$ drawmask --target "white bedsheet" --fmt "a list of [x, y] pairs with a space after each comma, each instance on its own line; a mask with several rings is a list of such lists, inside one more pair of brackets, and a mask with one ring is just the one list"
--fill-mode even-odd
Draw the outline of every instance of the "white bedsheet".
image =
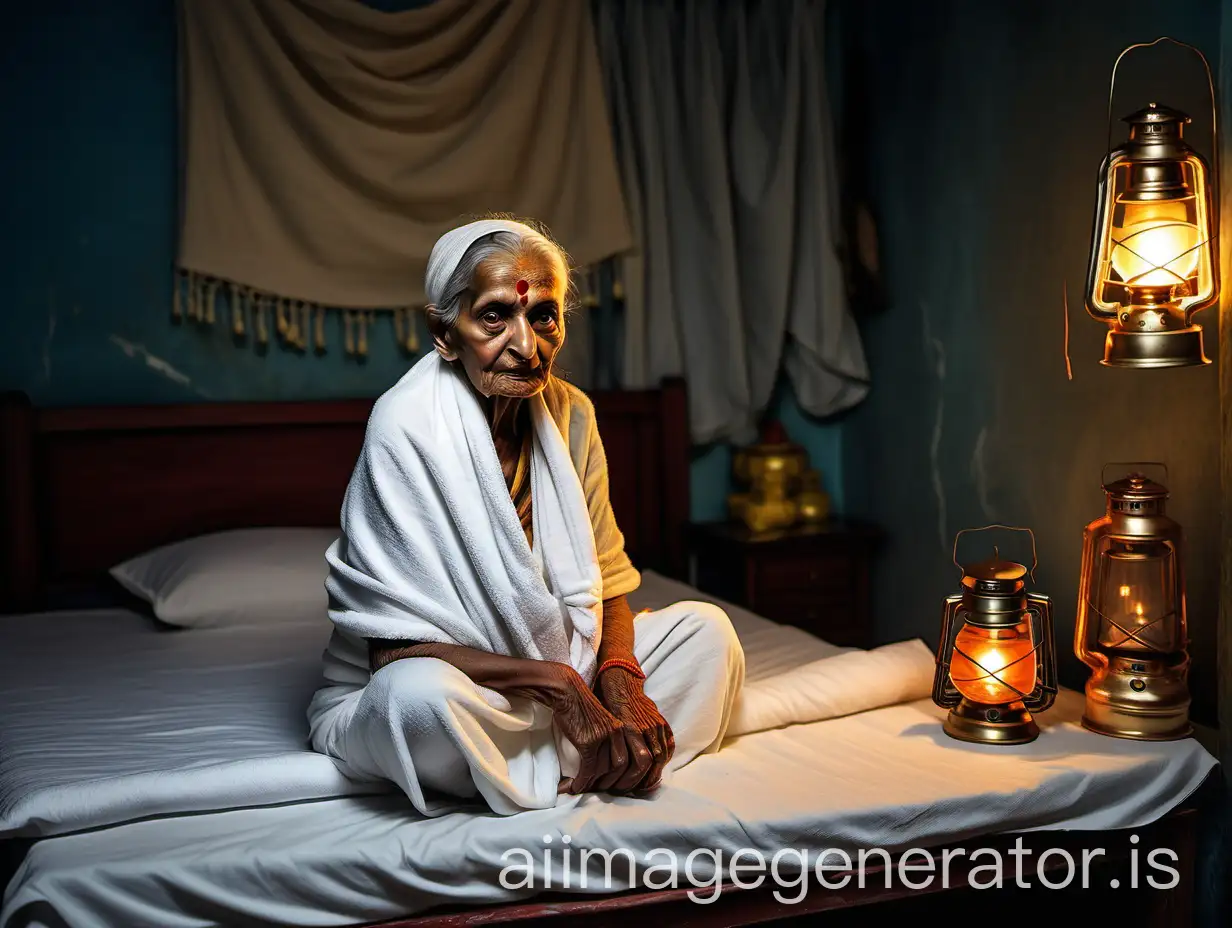
[[[982, 747], [955, 742], [940, 731], [942, 712], [924, 700], [732, 739], [719, 754], [698, 759], [652, 800], [591, 796], [565, 799], [556, 809], [510, 817], [463, 814], [420, 820], [397, 795], [370, 795], [143, 821], [36, 842], [6, 892], [0, 925], [45, 925], [50, 911], [71, 925], [346, 924], [390, 918], [444, 903], [487, 903], [524, 897], [543, 888], [504, 889], [499, 880], [506, 850], [525, 847], [542, 864], [545, 835], [571, 838], [570, 848], [628, 849], [641, 863], [655, 847], [674, 853], [681, 869], [696, 847], [722, 853], [725, 864], [739, 848], [759, 849], [767, 860], [781, 848], [901, 849], [1014, 830], [1139, 827], [1165, 814], [1201, 783], [1216, 761], [1193, 740], [1156, 745], [1105, 738], [1080, 729], [1081, 695], [1063, 691], [1056, 707], [1040, 719], [1044, 734], [1030, 746]], [[39, 633], [10, 636], [0, 662], [0, 699], [6, 710], [2, 736], [20, 749], [0, 754], [0, 795], [6, 822], [20, 822], [32, 791], [63, 820], [111, 808], [117, 797], [82, 795], [74, 812], [72, 781], [117, 769], [113, 753], [156, 790], [167, 777], [142, 758], [141, 745], [172, 743], [185, 764], [163, 791], [184, 806], [182, 791], [192, 774], [215, 762], [220, 739], [234, 744], [225, 762], [241, 763], [282, 733], [281, 749], [296, 748], [304, 700], [316, 684], [321, 640], [310, 634], [248, 634], [242, 639], [247, 671], [219, 669], [236, 664], [236, 636], [141, 632], [139, 616], [93, 613], [43, 617]], [[38, 647], [59, 655], [90, 655], [113, 676], [97, 680], [84, 657], [70, 668], [81, 676], [73, 732], [40, 750], [30, 724], [13, 724], [46, 699], [63, 714], [68, 696], [38, 689], [46, 673], [22, 665]], [[762, 679], [842, 651], [801, 632], [729, 608], [747, 651], [750, 680]], [[157, 677], [143, 680], [117, 705], [94, 706], [88, 694], [110, 694], [133, 640], [148, 638], [142, 658], [161, 657], [179, 683], [160, 695]], [[166, 698], [183, 690], [184, 674], [200, 674], [214, 692], [227, 691], [231, 719], [201, 710], [192, 726], [190, 709]], [[638, 608], [698, 596], [688, 588], [649, 574]], [[317, 780], [296, 772], [295, 789], [325, 795], [349, 786], [323, 767]], [[617, 867], [615, 883], [591, 882], [591, 892], [626, 888], [625, 869]], [[694, 877], [706, 881], [707, 857], [694, 857]], [[268, 770], [272, 782], [288, 771]]]
[[[0, 837], [44, 837], [149, 817], [379, 793], [389, 787], [346, 779], [335, 761], [308, 748], [306, 705], [321, 681], [321, 657], [331, 629], [325, 616], [268, 628], [166, 630], [134, 612], [107, 610], [9, 618], [0, 629], [0, 822]], [[747, 650], [751, 717], [774, 716], [782, 699], [771, 687], [765, 699], [757, 699], [758, 682], [844, 651], [796, 629], [771, 623], [740, 609], [728, 609]], [[652, 573], [631, 600], [637, 608], [656, 608], [700, 594]], [[870, 706], [899, 700], [885, 686], [856, 692]], [[920, 655], [909, 651], [915, 671], [913, 689], [919, 690]], [[794, 707], [784, 703], [781, 712], [788, 721]], [[838, 714], [827, 702], [816, 711]]]

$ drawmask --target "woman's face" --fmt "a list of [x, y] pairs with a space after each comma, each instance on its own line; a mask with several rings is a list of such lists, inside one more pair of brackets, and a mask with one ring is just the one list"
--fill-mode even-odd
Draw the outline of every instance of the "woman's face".
[[474, 387], [484, 396], [531, 397], [543, 389], [548, 382], [553, 361], [564, 340], [563, 309], [567, 283], [561, 262], [544, 249], [531, 247], [515, 257], [502, 255], [488, 259], [478, 267], [472, 287], [476, 295], [470, 306], [464, 305], [452, 330], [436, 340], [438, 350], [448, 360], [459, 360]]

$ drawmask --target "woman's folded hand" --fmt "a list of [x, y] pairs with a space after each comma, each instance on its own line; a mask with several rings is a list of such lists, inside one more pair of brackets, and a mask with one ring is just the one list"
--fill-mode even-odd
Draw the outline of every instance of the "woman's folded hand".
[[[370, 640], [370, 666], [376, 672], [396, 659], [435, 658], [451, 663], [475, 683], [506, 695], [530, 698], [550, 708], [563, 735], [576, 747], [581, 758], [577, 775], [562, 781], [558, 791], [578, 794], [620, 783], [644, 781], [647, 770], [660, 769], [647, 762], [651, 755], [642, 739], [630, 736], [628, 719], [617, 718], [569, 664], [507, 657], [452, 644]], [[645, 699], [651, 712], [643, 713], [653, 726], [661, 720], [651, 702]]]
[[558, 697], [553, 707], [555, 720], [563, 735], [578, 749], [579, 767], [575, 777], [563, 779], [558, 790], [563, 793], [578, 794], [598, 790], [598, 783], [614, 781], [626, 773], [630, 760], [624, 723], [608, 711], [576, 671], [564, 664], [558, 664], [562, 685], [558, 691]]
[[641, 679], [620, 667], [612, 667], [600, 674], [596, 687], [601, 701], [624, 726], [629, 758], [628, 766], [623, 774], [612, 772], [596, 784], [599, 789], [620, 793], [654, 790], [659, 784], [664, 770], [675, 751], [674, 736], [670, 726], [652, 699], [645, 694]]

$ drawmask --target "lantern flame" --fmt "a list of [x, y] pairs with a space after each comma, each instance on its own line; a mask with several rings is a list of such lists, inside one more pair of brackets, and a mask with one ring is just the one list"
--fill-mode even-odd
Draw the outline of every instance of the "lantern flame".
[[971, 701], [982, 704], [1001, 705], [1021, 700], [1035, 688], [1037, 675], [1035, 644], [1028, 628], [1001, 630], [998, 634], [967, 625], [955, 638], [953, 655], [950, 666], [951, 681], [959, 692]]
[[1150, 218], [1125, 226], [1116, 240], [1111, 255], [1112, 267], [1129, 286], [1154, 287], [1172, 286], [1186, 282], [1197, 270], [1200, 257], [1201, 236], [1198, 228], [1191, 223], [1162, 218]]

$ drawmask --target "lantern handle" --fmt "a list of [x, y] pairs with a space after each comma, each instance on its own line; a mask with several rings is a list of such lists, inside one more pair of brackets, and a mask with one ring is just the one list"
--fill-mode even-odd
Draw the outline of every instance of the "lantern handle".
[[1101, 469], [1101, 486], [1107, 486], [1106, 472], [1109, 467], [1150, 466], [1159, 467], [1163, 469], [1165, 482], [1170, 483], [1170, 475], [1166, 463], [1161, 462], [1143, 461], [1131, 461], [1129, 462], [1111, 462], [1105, 463]]
[[952, 555], [954, 565], [960, 569], [960, 575], [965, 575], [965, 569], [957, 560], [957, 550], [959, 538], [966, 532], [975, 532], [993, 529], [1001, 529], [1013, 531], [1024, 531], [1031, 537], [1032, 551], [1032, 565], [1029, 569], [1029, 575], [1033, 585], [1035, 581], [1034, 571], [1038, 565], [1038, 560], [1035, 537], [1030, 528], [995, 523], [976, 528], [960, 530], [955, 537]]
[[1153, 46], [1166, 41], [1187, 49], [1197, 55], [1202, 62], [1206, 74], [1211, 105], [1211, 131], [1215, 196], [1214, 203], [1219, 204], [1220, 164], [1217, 106], [1215, 90], [1211, 69], [1207, 57], [1195, 46], [1168, 36], [1161, 36], [1150, 42], [1131, 44], [1122, 50], [1113, 66], [1110, 82], [1108, 103], [1106, 151], [1111, 152], [1111, 135], [1112, 115], [1116, 73], [1122, 58], [1132, 50]]

